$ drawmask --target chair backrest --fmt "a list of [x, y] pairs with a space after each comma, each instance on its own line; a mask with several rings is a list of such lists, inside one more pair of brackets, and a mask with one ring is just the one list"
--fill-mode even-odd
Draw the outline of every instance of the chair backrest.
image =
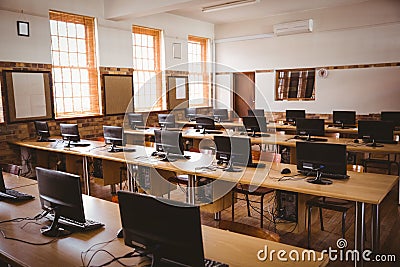
[[17, 175], [20, 175], [21, 169], [19, 165], [11, 164], [6, 164], [0, 163], [0, 168], [5, 172]]
[[251, 236], [277, 242], [280, 242], [280, 236], [276, 233], [269, 231], [265, 229], [249, 225], [230, 221], [222, 220], [220, 221], [219, 222], [219, 228], [225, 230], [227, 230], [233, 232]]

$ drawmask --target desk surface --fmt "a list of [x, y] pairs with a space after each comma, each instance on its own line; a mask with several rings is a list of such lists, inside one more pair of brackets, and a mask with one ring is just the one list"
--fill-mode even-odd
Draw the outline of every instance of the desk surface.
[[291, 169], [293, 174], [297, 174], [297, 169], [296, 165], [268, 163], [266, 168], [245, 168], [244, 171], [235, 173], [225, 172], [220, 169], [213, 171], [199, 171], [199, 167], [210, 166], [214, 161], [214, 157], [210, 155], [198, 153], [190, 153], [192, 159], [188, 160], [178, 160], [175, 162], [163, 162], [149, 155], [155, 150], [151, 147], [135, 146], [136, 152], [123, 153], [125, 152], [109, 153], [102, 142], [94, 141], [90, 141], [91, 147], [66, 149], [61, 146], [57, 149], [54, 144], [43, 142], [27, 141], [15, 142], [15, 144], [32, 148], [47, 150], [50, 145], [49, 151], [64, 153], [74, 153], [85, 156], [120, 162], [125, 162], [137, 165], [152, 167], [158, 169], [173, 171], [179, 173], [189, 174], [236, 183], [238, 182], [260, 186], [319, 196], [325, 196], [373, 204], [379, 204], [385, 197], [398, 180], [398, 176], [369, 173], [362, 173], [348, 172], [351, 178], [344, 180], [334, 180], [332, 185], [325, 186], [307, 183], [304, 179], [295, 180], [279, 181], [275, 179], [283, 176], [279, 173], [283, 168], [287, 167]]
[[[47, 245], [39, 246], [34, 246], [11, 240], [0, 240], [0, 258], [15, 266], [82, 266], [80, 258], [82, 252], [95, 244], [113, 239], [120, 228], [119, 210], [117, 204], [83, 195], [86, 217], [105, 223], [106, 227], [98, 230], [82, 233], [75, 233], [70, 236]], [[286, 255], [292, 250], [296, 250], [301, 254], [304, 249], [270, 241], [242, 235], [214, 228], [202, 226], [205, 257], [228, 263], [231, 267], [238, 266], [286, 266], [294, 265], [292, 261], [282, 262], [275, 258], [272, 262], [261, 262], [257, 260], [257, 252], [267, 245], [269, 250], [286, 250]], [[35, 200], [17, 204], [10, 202], [0, 202], [0, 221], [18, 217], [33, 217], [41, 211], [36, 184], [20, 187], [20, 191], [37, 196]], [[40, 225], [30, 224], [21, 229], [23, 223], [2, 223], [0, 227], [7, 236], [38, 243], [45, 242], [51, 240], [39, 233]], [[117, 256], [121, 256], [133, 250], [123, 244], [123, 239], [117, 239], [102, 248]], [[327, 254], [322, 261], [312, 262], [295, 262], [300, 266], [325, 266], [328, 261]], [[17, 177], [11, 175], [5, 175], [6, 185], [14, 184], [27, 185], [23, 178], [18, 178], [18, 183], [11, 181]], [[94, 257], [93, 264], [98, 265], [110, 260], [103, 252]], [[320, 253], [316, 253], [318, 258]], [[85, 262], [88, 263], [88, 257]]]

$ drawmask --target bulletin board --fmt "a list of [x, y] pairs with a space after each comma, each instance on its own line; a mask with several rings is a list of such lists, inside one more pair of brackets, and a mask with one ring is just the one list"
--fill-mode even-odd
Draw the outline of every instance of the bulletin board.
[[6, 106], [8, 110], [7, 115], [8, 122], [19, 122], [54, 118], [54, 114], [52, 98], [51, 73], [48, 71], [3, 71], [3, 82], [5, 87], [7, 103]]
[[168, 77], [168, 109], [171, 110], [179, 106], [179, 108], [187, 108], [188, 106], [189, 96], [189, 92], [188, 77], [186, 76], [172, 76]]
[[104, 74], [103, 78], [105, 94], [105, 114], [110, 115], [125, 114], [126, 111], [133, 112], [133, 88], [133, 75]]

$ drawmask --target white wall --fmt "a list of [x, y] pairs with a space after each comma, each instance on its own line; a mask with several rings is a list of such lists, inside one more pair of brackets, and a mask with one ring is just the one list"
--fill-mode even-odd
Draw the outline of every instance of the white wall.
[[[216, 58], [218, 63], [226, 65], [238, 71], [250, 71], [270, 69], [335, 66], [392, 62], [400, 62], [400, 1], [389, 0], [363, 2], [359, 4], [323, 10], [294, 13], [260, 20], [216, 26], [215, 31], [216, 39], [239, 36], [255, 34], [267, 33], [272, 31], [272, 24], [281, 22], [312, 18], [314, 19], [315, 31], [311, 33], [285, 36], [254, 40], [222, 43], [216, 44]], [[382, 110], [400, 110], [400, 67], [395, 67], [383, 68], [367, 68], [330, 71], [328, 78], [324, 80], [316, 78], [316, 101], [295, 102], [291, 101], [274, 101], [274, 88], [275, 78], [274, 73], [260, 73], [256, 75], [256, 88], [261, 91], [256, 92], [256, 108], [262, 108], [267, 109], [266, 102], [270, 104], [272, 111], [283, 111], [288, 108], [302, 108], [313, 113], [329, 113], [334, 109], [354, 109], [360, 113], [378, 112]], [[266, 100], [261, 98], [265, 94]], [[386, 97], [382, 97], [383, 92]]]

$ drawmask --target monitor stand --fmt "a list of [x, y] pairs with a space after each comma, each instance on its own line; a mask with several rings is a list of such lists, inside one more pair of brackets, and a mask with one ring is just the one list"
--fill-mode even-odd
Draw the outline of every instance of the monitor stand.
[[323, 185], [328, 185], [332, 184], [332, 181], [328, 179], [321, 178], [322, 172], [318, 171], [320, 170], [315, 170], [317, 171], [316, 176], [315, 178], [308, 178], [306, 181], [309, 183]]
[[225, 169], [222, 170], [229, 172], [240, 172], [243, 170], [240, 168], [235, 168], [233, 165], [232, 161], [230, 159], [227, 166]]
[[40, 229], [41, 234], [42, 234], [49, 237], [61, 237], [66, 236], [71, 234], [72, 232], [65, 229], [59, 227], [59, 223], [58, 222], [60, 216], [56, 210], [54, 210], [54, 218], [52, 223], [50, 226], [46, 226]]
[[372, 143], [365, 144], [367, 145], [365, 146], [372, 147], [384, 147], [384, 145], [382, 144], [376, 143], [376, 141], [377, 140], [373, 139]]

